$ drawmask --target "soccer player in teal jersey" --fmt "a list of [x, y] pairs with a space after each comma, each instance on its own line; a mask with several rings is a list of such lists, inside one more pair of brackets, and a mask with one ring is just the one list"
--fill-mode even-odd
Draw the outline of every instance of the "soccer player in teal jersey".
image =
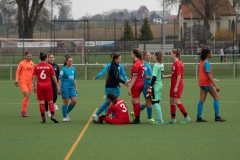
[[[61, 93], [63, 101], [62, 109], [63, 119], [62, 121], [65, 122], [71, 121], [68, 115], [77, 103], [77, 93], [78, 91], [76, 81], [76, 70], [72, 65], [73, 60], [72, 57], [68, 56], [67, 56], [63, 67], [60, 72], [59, 76], [58, 85], [61, 89]], [[71, 102], [68, 106], [68, 102], [69, 98], [71, 99]]]
[[[147, 90], [151, 82], [152, 72], [151, 66], [149, 62], [150, 62], [151, 56], [150, 52], [146, 51], [144, 51], [142, 52], [143, 56], [144, 70], [143, 80], [144, 84], [144, 88], [142, 92], [146, 101], [145, 102], [144, 104], [141, 104], [140, 109], [141, 111], [145, 109], [147, 106], [147, 111], [148, 121], [151, 122], [155, 120], [152, 117], [152, 105], [150, 97], [146, 97], [147, 93], [148, 94]], [[135, 119], [134, 114], [134, 112], [132, 112], [130, 113], [133, 119]]]
[[156, 112], [156, 117], [155, 121], [149, 123], [154, 124], [164, 124], [164, 122], [162, 117], [161, 104], [160, 106], [161, 97], [161, 93], [163, 86], [162, 81], [164, 69], [163, 60], [163, 55], [161, 51], [157, 51], [159, 52], [155, 52], [153, 56], [153, 60], [156, 62], [153, 67], [152, 76], [151, 82], [150, 85], [147, 90], [149, 94], [146, 97], [151, 96], [151, 98], [152, 104]]

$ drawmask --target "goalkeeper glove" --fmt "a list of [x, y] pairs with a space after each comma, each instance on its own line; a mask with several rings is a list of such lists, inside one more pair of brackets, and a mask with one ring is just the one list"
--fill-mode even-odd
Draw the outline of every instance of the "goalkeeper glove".
[[150, 97], [152, 94], [152, 86], [149, 86], [147, 90], [148, 93], [146, 97]]

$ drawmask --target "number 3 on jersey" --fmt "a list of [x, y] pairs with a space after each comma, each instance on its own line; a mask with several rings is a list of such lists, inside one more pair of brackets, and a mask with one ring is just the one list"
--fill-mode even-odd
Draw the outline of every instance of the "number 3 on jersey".
[[43, 71], [40, 73], [40, 78], [42, 79], [46, 79], [46, 77], [45, 70], [41, 70]]
[[127, 112], [127, 106], [126, 108], [125, 104], [121, 103], [120, 106], [122, 109], [123, 107], [122, 112]]

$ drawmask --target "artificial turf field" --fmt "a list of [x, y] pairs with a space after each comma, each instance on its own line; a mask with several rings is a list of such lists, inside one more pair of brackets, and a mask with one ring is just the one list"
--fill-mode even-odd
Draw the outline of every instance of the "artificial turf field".
[[[220, 116], [228, 120], [225, 122], [214, 122], [213, 100], [209, 94], [204, 105], [203, 118], [209, 121], [206, 123], [195, 123], [197, 106], [199, 98], [199, 88], [195, 79], [184, 79], [185, 85], [181, 101], [185, 106], [192, 121], [186, 124], [179, 124], [183, 117], [177, 108], [177, 124], [152, 125], [147, 123], [147, 117], [146, 110], [141, 112], [141, 124], [137, 125], [123, 125], [95, 124], [91, 121], [91, 116], [98, 107], [104, 102], [103, 98], [104, 92], [104, 80], [89, 81], [77, 80], [79, 93], [78, 94], [78, 102], [76, 106], [70, 114], [71, 122], [62, 122], [61, 105], [62, 101], [59, 95], [57, 102], [59, 109], [54, 116], [61, 122], [55, 125], [47, 116], [47, 124], [40, 124], [41, 118], [35, 93], [31, 94], [29, 104], [28, 115], [30, 116], [26, 118], [21, 117], [21, 103], [23, 95], [21, 94], [20, 89], [15, 87], [13, 81], [1, 81], [0, 84], [0, 141], [0, 159], [57, 159], [76, 159], [91, 160], [95, 159], [106, 160], [114, 159], [118, 160], [147, 159], [181, 159], [185, 160], [196, 159], [239, 159], [240, 138], [239, 115], [240, 111], [239, 104], [240, 100], [239, 95], [240, 86], [239, 79], [232, 79], [220, 79], [217, 83], [220, 88]], [[169, 120], [170, 117], [169, 96], [170, 79], [164, 79], [163, 84], [162, 99], [161, 103], [164, 121]], [[130, 102], [130, 98], [127, 94], [127, 87], [123, 86], [121, 89], [121, 98], [125, 100], [129, 108], [129, 112], [133, 110]], [[144, 102], [143, 96], [140, 102]], [[155, 113], [153, 110], [153, 115], [155, 118]]]

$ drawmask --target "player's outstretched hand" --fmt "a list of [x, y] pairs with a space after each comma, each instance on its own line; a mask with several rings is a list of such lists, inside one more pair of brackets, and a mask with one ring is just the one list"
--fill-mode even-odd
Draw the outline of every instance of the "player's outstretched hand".
[[96, 80], [97, 79], [95, 75], [93, 78], [93, 80]]

